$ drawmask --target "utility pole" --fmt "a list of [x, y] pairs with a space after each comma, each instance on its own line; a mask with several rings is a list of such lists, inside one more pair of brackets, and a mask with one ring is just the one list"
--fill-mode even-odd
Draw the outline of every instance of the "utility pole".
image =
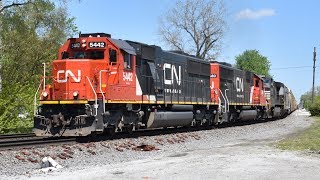
[[316, 47], [314, 47], [313, 58], [313, 78], [312, 93], [312, 105], [314, 101], [314, 90], [315, 76], [315, 70], [316, 66], [315, 68], [316, 56]]

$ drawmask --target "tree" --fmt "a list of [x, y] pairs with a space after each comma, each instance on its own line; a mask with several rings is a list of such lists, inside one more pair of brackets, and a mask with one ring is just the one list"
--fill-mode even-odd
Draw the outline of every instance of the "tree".
[[[11, 63], [14, 60], [19, 56], [24, 56], [28, 47], [30, 52], [42, 53], [44, 51], [32, 51], [32, 50], [49, 47], [48, 51], [52, 51], [54, 47], [56, 50], [58, 45], [62, 43], [67, 36], [76, 31], [76, 27], [73, 23], [74, 18], [68, 18], [67, 9], [67, 0], [59, 0], [61, 7], [56, 7], [52, 0], [8, 0], [4, 1], [0, 0], [0, 61], [0, 93], [2, 89], [2, 77], [8, 75], [6, 80], [12, 82], [13, 77], [25, 82], [25, 78], [30, 77], [30, 74], [38, 73], [41, 66], [42, 61], [49, 58], [47, 52], [37, 58], [30, 61], [36, 63], [32, 67], [24, 68], [25, 72], [28, 69], [32, 71], [27, 72], [27, 76], [23, 73], [14, 74], [13, 70], [17, 69], [21, 72], [21, 67]], [[39, 45], [39, 47], [29, 46], [31, 41], [35, 45]], [[18, 61], [20, 66], [25, 66], [20, 62]], [[49, 54], [53, 55], [52, 58], [56, 55], [50, 52]], [[24, 59], [23, 63], [29, 63], [28, 62]], [[6, 74], [6, 70], [9, 70], [9, 74]], [[2, 66], [7, 66], [3, 70]], [[12, 76], [12, 74], [18, 75], [20, 76]], [[17, 57], [13, 59], [12, 55]], [[42, 44], [38, 42], [42, 40]], [[35, 56], [27, 56], [31, 58]], [[7, 59], [10, 61], [8, 65]]]
[[66, 39], [69, 36], [76, 31], [73, 21], [74, 18], [69, 18], [67, 11], [64, 7], [56, 7], [55, 4], [47, 0], [37, 0], [32, 4], [28, 4], [21, 8], [16, 7], [4, 11], [1, 17], [2, 24], [1, 37], [4, 48], [1, 50], [4, 57], [1, 62], [3, 66], [2, 73], [3, 83], [17, 83], [28, 84], [31, 82], [37, 81], [42, 71], [42, 63], [51, 61], [56, 58], [56, 54], [60, 46]]
[[179, 0], [173, 8], [168, 11], [165, 16], [161, 17], [159, 29], [159, 34], [165, 42], [174, 49], [195, 55], [197, 57], [208, 60], [213, 59], [219, 52], [222, 37], [225, 31], [226, 26], [225, 17], [226, 11], [224, 5], [223, 0]]
[[52, 1], [46, 0], [33, 0], [32, 3], [25, 4], [22, 6], [12, 6], [3, 10], [0, 17], [1, 26], [0, 33], [0, 37], [3, 48], [0, 49], [0, 62], [2, 66], [1, 73], [3, 81], [3, 90], [0, 96], [0, 133], [8, 132], [15, 128], [14, 132], [19, 132], [32, 128], [33, 103], [33, 99], [40, 82], [40, 77], [42, 74], [43, 67], [42, 63], [51, 63], [56, 57], [58, 49], [65, 40], [76, 32], [76, 28], [74, 24], [74, 18], [70, 18], [65, 5], [57, 6]]
[[3, 11], [12, 7], [19, 6], [21, 6], [33, 3], [33, 1], [31, 0], [22, 1], [6, 2], [4, 6], [2, 0], [0, 0], [0, 13], [4, 12]]
[[240, 69], [250, 71], [256, 73], [254, 74], [262, 75], [266, 76], [271, 77], [270, 72], [269, 74], [271, 64], [267, 57], [264, 56], [260, 54], [258, 50], [246, 50], [240, 55], [236, 56], [235, 61], [236, 59], [236, 67]]
[[[300, 100], [300, 104], [305, 108], [309, 110], [312, 105], [313, 105], [312, 102], [312, 89], [310, 89], [310, 90], [301, 95]], [[317, 106], [320, 102], [320, 86], [316, 86], [315, 89], [315, 95], [314, 93], [315, 97], [314, 104], [317, 104], [314, 106]], [[320, 105], [318, 108], [320, 109]]]

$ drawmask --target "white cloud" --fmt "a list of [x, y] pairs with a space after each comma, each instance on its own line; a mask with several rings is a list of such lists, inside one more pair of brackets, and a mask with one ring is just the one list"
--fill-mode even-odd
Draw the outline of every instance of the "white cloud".
[[236, 15], [236, 19], [238, 20], [243, 19], [259, 19], [264, 17], [273, 16], [276, 14], [274, 9], [262, 9], [258, 10], [254, 11], [256, 10], [252, 10], [248, 8], [246, 9], [245, 9], [241, 11]]

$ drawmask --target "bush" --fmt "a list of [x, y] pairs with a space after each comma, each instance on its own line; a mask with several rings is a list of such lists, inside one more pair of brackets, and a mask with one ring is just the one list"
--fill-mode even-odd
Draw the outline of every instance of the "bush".
[[0, 95], [0, 134], [7, 133], [22, 133], [31, 132], [33, 124], [33, 99], [35, 91], [33, 87], [29, 85], [11, 84], [4, 84], [2, 91]]
[[310, 111], [312, 117], [313, 116], [320, 116], [320, 96], [315, 96], [314, 101], [314, 103], [309, 106], [308, 110]]

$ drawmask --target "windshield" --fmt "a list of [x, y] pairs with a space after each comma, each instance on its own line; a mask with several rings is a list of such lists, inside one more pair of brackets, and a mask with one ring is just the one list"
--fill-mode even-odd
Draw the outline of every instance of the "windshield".
[[69, 54], [70, 53], [63, 53], [62, 59], [104, 59], [104, 51], [99, 50], [97, 51], [77, 51], [73, 52], [73, 55], [72, 53], [70, 57]]

